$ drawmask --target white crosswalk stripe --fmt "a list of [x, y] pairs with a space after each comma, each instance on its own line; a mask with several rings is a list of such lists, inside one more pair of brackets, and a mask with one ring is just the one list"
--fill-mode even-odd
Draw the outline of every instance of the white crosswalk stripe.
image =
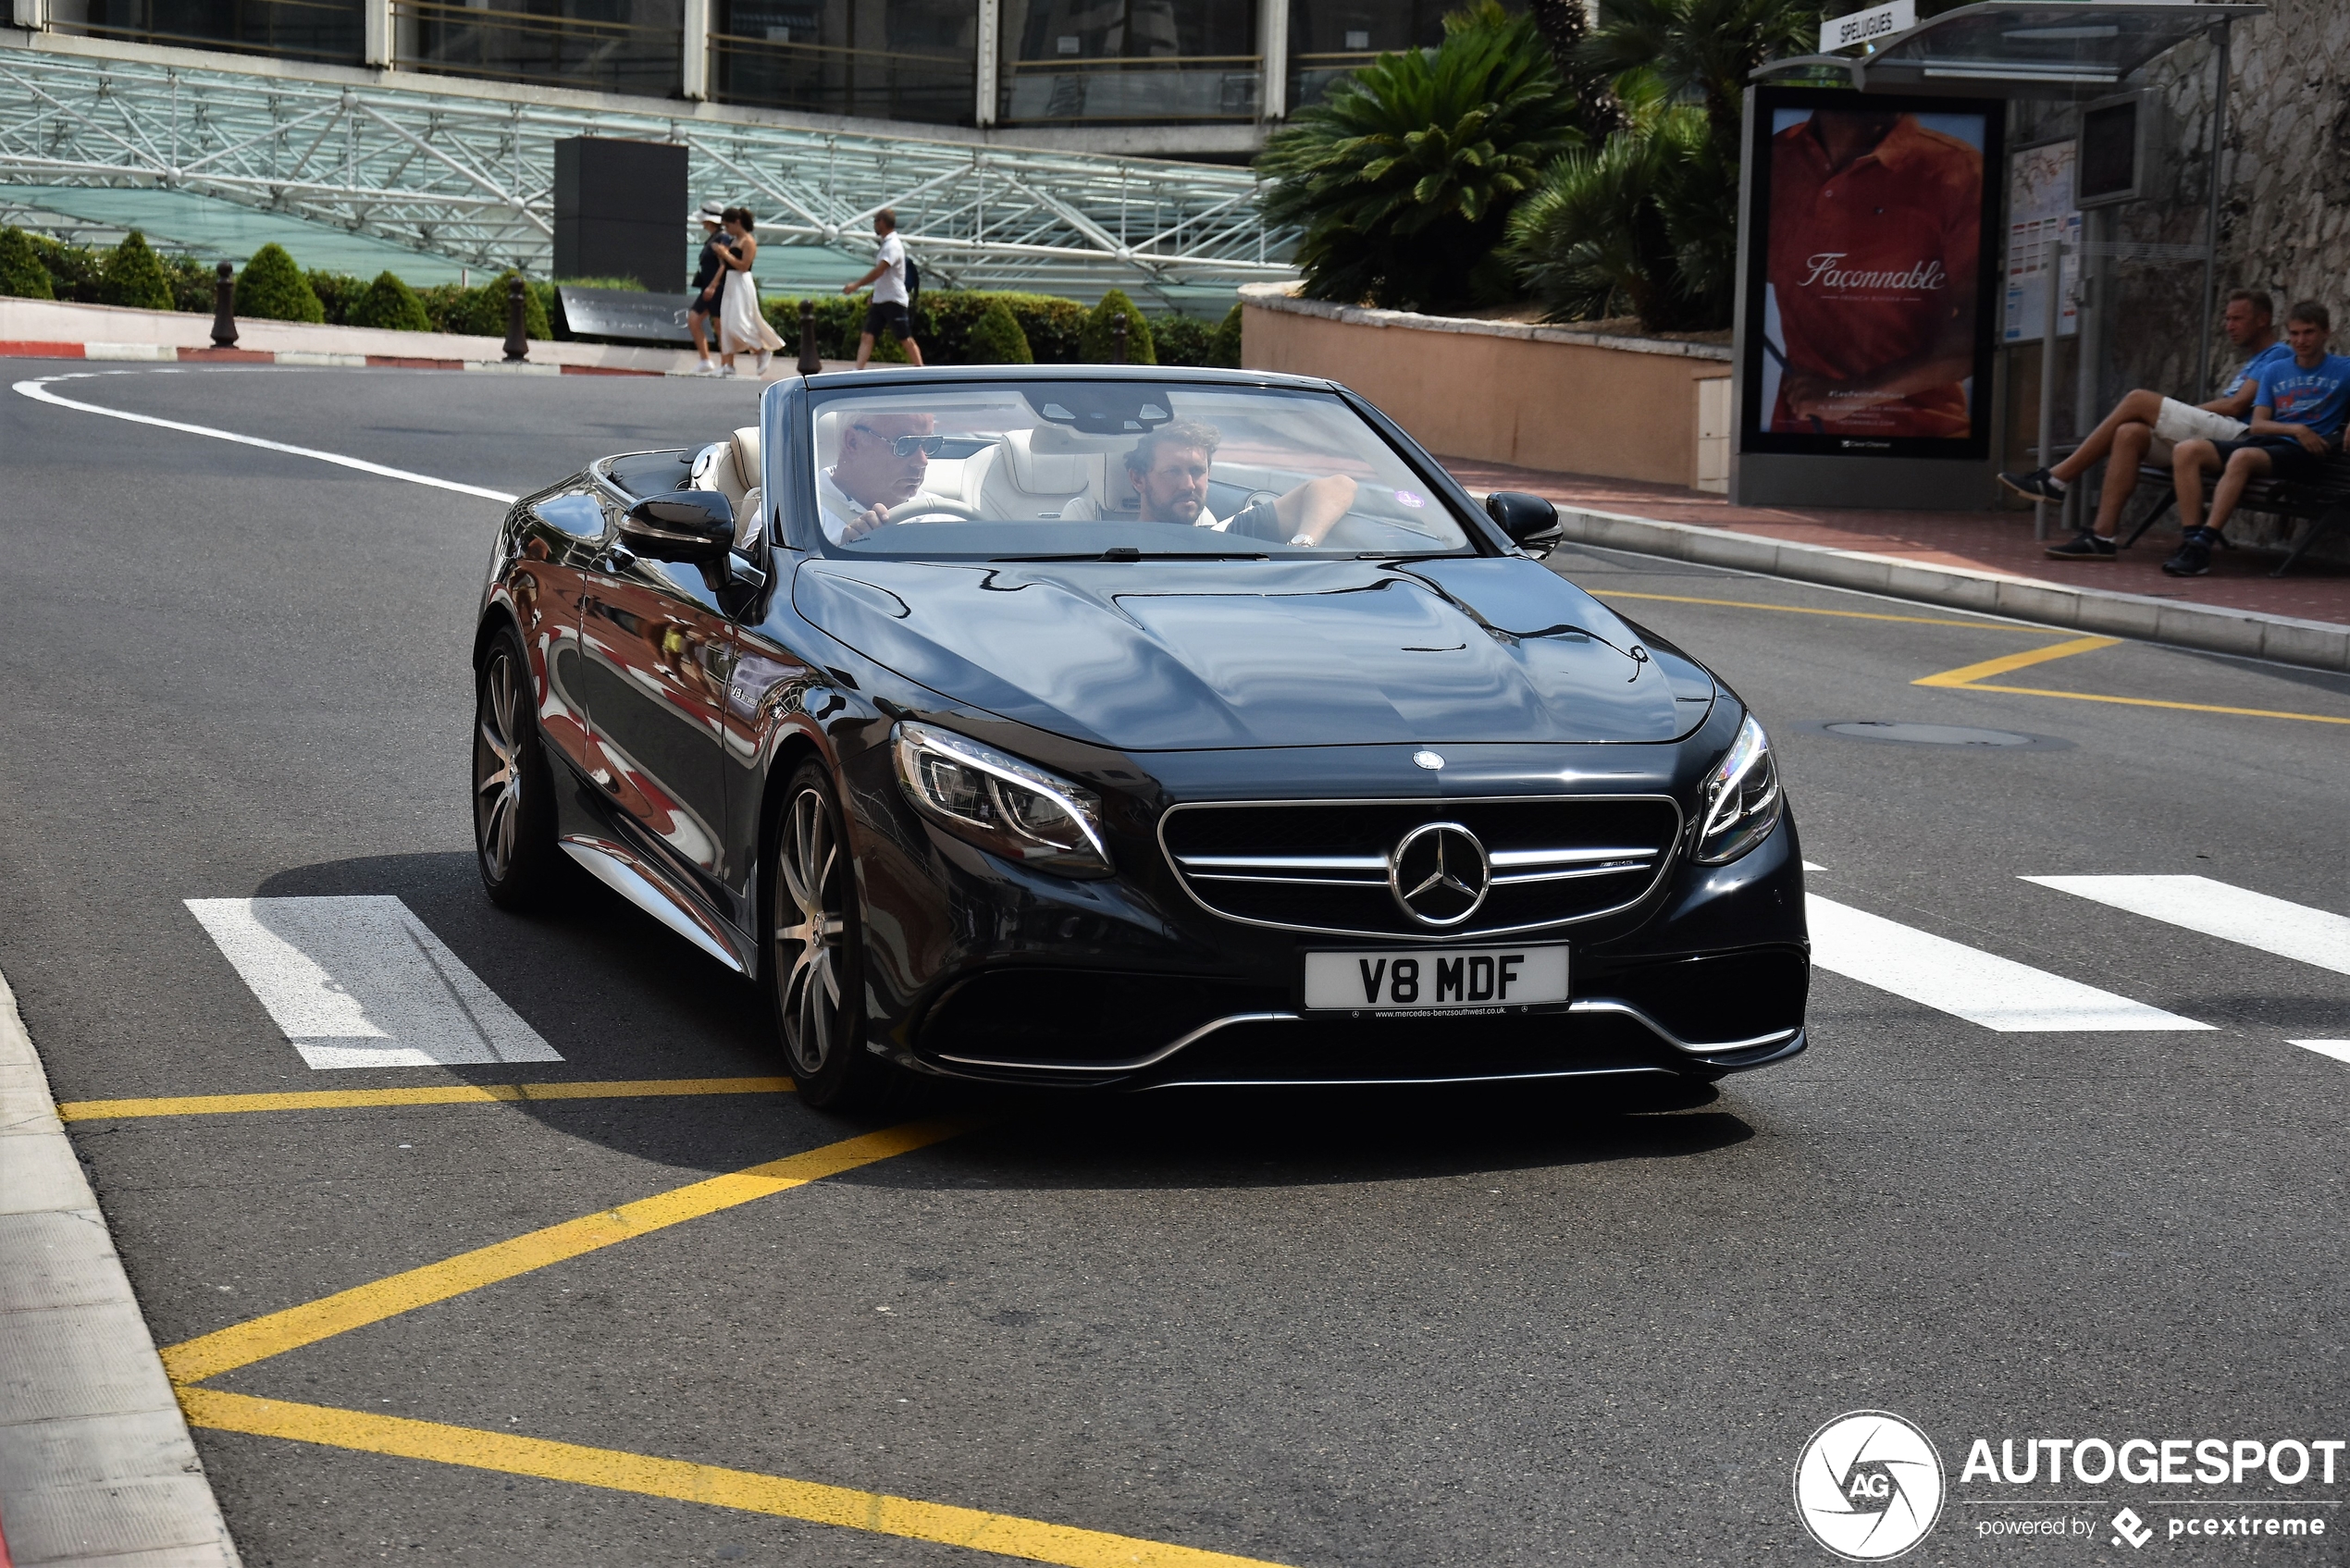
[[2350, 918], [2195, 875], [2035, 876], [2020, 879], [2208, 935], [2344, 974], [2350, 974]]
[[1806, 895], [1814, 964], [1863, 983], [2002, 1032], [2206, 1031], [2213, 1027], [1812, 895]]
[[311, 1068], [334, 1068], [561, 1061], [561, 1055], [507, 1006], [395, 895], [189, 899], [187, 905]]
[[2287, 1043], [2345, 1063], [2350, 1063], [2350, 1040], [2319, 1039], [2294, 1039]]

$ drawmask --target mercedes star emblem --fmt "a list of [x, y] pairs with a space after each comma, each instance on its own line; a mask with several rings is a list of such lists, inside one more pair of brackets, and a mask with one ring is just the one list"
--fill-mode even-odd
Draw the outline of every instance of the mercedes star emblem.
[[1457, 823], [1437, 822], [1421, 825], [1404, 836], [1390, 856], [1390, 885], [1400, 907], [1417, 922], [1438, 928], [1456, 926], [1469, 919], [1482, 904], [1490, 886], [1490, 866], [1481, 843], [1468, 829]]

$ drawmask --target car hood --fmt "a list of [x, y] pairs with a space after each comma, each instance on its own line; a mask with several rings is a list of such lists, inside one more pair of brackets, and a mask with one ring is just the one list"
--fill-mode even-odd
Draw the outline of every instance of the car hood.
[[1683, 657], [1644, 646], [1640, 635], [1589, 596], [1534, 561], [1513, 557], [1427, 562], [964, 563], [809, 560], [794, 575], [793, 607], [809, 621], [893, 672], [957, 700], [1058, 735], [1125, 751], [1356, 744], [1673, 741], [1701, 723], [1714, 696], [1712, 679]]

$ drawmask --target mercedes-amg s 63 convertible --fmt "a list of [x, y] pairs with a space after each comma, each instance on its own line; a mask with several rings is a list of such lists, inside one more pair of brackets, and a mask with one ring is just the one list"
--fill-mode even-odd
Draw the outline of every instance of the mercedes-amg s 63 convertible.
[[853, 1104], [905, 1073], [1095, 1087], [1445, 1082], [1659, 1072], [1710, 1079], [1800, 1052], [1809, 970], [1797, 836], [1763, 728], [1709, 670], [1579, 589], [1530, 551], [1557, 521], [1540, 497], [1497, 492], [1479, 505], [1391, 422], [1339, 385], [1251, 373], [1115, 367], [986, 368], [819, 376], [769, 387], [756, 424], [697, 449], [618, 454], [513, 505], [498, 536], [478, 623], [474, 801], [480, 874], [501, 904], [544, 898], [576, 864], [769, 997], [787, 1068], [812, 1104]]

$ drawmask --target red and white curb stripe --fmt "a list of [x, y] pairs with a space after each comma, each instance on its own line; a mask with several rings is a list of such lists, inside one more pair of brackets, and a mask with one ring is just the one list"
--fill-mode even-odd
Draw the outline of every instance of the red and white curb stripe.
[[0, 357], [120, 362], [273, 364], [286, 366], [481, 371], [525, 375], [686, 376], [690, 371], [453, 358], [328, 352], [315, 351], [278, 351], [180, 347], [148, 343], [0, 340]]

